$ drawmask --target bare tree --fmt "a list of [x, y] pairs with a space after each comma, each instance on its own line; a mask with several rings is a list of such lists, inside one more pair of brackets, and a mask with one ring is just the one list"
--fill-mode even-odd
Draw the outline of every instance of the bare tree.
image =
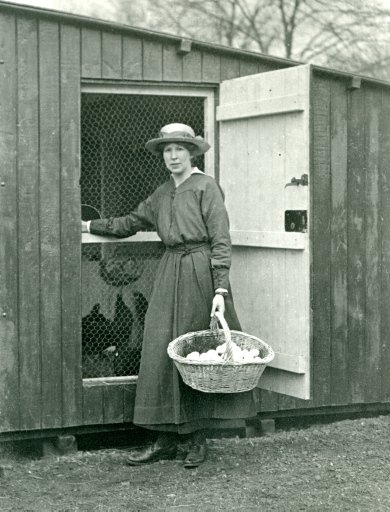
[[[303, 62], [309, 62], [382, 78], [390, 80], [390, 8], [386, 8], [386, 0], [110, 0], [91, 0], [84, 2], [77, 0], [51, 0], [51, 7], [90, 16], [117, 21], [121, 23], [148, 28], [206, 41], [288, 58]], [[46, 5], [46, 0], [23, 0], [29, 3]], [[22, 4], [22, 0], [13, 0]]]
[[[150, 0], [149, 9], [151, 15], [153, 28], [158, 28], [189, 37], [246, 49], [256, 49], [267, 54], [276, 35], [277, 24], [273, 22], [272, 0], [259, 0], [255, 3], [251, 0]], [[258, 22], [259, 18], [261, 22], [259, 26]]]
[[390, 77], [388, 67], [390, 56], [390, 9], [385, 8], [378, 0], [199, 0], [149, 0], [147, 26], [189, 37], [262, 52], [306, 62], [310, 62], [367, 74], [373, 74], [385, 78]]
[[302, 6], [302, 16], [296, 34], [300, 38], [295, 48], [295, 58], [308, 62], [314, 62], [341, 69], [388, 78], [390, 77], [388, 66], [390, 55], [389, 47], [390, 39], [390, 10], [375, 2], [355, 0], [335, 0], [331, 2], [324, 0], [315, 0], [315, 2], [305, 2], [306, 5]]

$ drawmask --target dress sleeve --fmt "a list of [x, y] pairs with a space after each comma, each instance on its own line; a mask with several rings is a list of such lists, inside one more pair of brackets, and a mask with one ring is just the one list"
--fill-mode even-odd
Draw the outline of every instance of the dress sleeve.
[[138, 207], [127, 215], [119, 217], [113, 217], [105, 219], [100, 219], [92, 220], [90, 224], [90, 231], [92, 234], [114, 236], [118, 238], [125, 238], [133, 235], [138, 231], [147, 228], [155, 227], [155, 204], [156, 198], [154, 193], [152, 195], [138, 205]]
[[214, 289], [222, 288], [228, 290], [229, 282], [229, 271], [231, 263], [231, 240], [229, 230], [229, 224], [228, 215], [224, 203], [222, 191], [214, 180], [210, 180], [207, 184], [203, 193], [201, 203], [202, 214], [208, 233], [211, 250], [211, 266], [214, 285]]

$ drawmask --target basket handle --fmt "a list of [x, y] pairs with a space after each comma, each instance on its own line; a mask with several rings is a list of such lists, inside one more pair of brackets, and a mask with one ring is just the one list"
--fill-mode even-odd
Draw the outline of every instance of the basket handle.
[[215, 330], [217, 327], [218, 320], [223, 330], [225, 339], [226, 347], [224, 355], [224, 359], [227, 361], [233, 361], [232, 346], [231, 333], [227, 323], [222, 313], [218, 311], [216, 311], [213, 316], [210, 324], [211, 330]]

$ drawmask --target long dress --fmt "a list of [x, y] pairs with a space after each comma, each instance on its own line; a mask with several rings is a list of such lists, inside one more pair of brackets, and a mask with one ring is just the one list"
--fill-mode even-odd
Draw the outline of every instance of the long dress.
[[140, 369], [137, 384], [133, 423], [150, 429], [189, 433], [202, 428], [224, 428], [242, 426], [245, 418], [256, 416], [256, 406], [253, 392], [225, 394], [200, 392], [184, 384], [173, 362], [167, 354], [167, 347], [170, 341], [187, 332], [208, 329], [210, 322], [210, 312], [215, 290], [219, 288], [229, 289], [229, 294], [225, 301], [225, 317], [230, 329], [241, 330], [234, 306], [229, 281], [229, 271], [231, 260], [231, 246], [228, 217], [221, 190], [214, 179], [197, 170], [176, 188], [172, 178], [161, 186], [132, 212], [123, 217], [90, 221], [90, 233], [127, 237], [146, 227], [154, 227], [166, 248], [158, 268], [153, 290], [146, 316]]

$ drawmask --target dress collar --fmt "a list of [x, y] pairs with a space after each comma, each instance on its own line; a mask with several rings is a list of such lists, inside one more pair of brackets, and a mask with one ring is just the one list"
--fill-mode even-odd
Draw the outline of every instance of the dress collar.
[[195, 166], [192, 170], [190, 175], [181, 183], [177, 186], [176, 186], [173, 178], [172, 177], [171, 175], [170, 179], [171, 187], [175, 189], [176, 190], [184, 185], [190, 179], [192, 175], [197, 174], [204, 174], [203, 172], [196, 167]]
[[194, 167], [191, 173], [191, 175], [194, 174], [204, 174], [203, 172], [196, 167]]

